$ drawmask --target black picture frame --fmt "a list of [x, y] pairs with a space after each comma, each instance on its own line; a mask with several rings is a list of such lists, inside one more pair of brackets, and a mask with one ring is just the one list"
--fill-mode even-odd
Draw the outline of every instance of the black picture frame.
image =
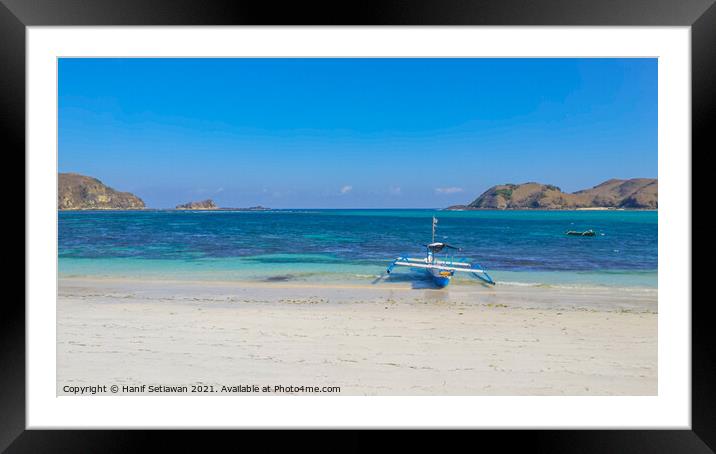
[[[692, 149], [702, 154], [716, 149], [709, 119], [716, 117], [716, 7], [713, 0], [623, 0], [619, 2], [600, 0], [387, 0], [380, 2], [288, 3], [284, 5], [258, 1], [138, 0], [0, 0], [0, 113], [5, 131], [2, 140], [4, 156], [25, 156], [25, 32], [27, 26], [108, 25], [433, 25], [460, 26], [468, 25], [619, 26], [690, 26], [692, 34]], [[708, 307], [709, 299], [705, 297], [701, 304], [692, 305], [692, 430], [581, 430], [517, 431], [513, 434], [500, 431], [462, 432], [467, 444], [486, 446], [497, 440], [502, 449], [519, 447], [540, 452], [713, 452], [716, 448], [716, 340]], [[165, 433], [152, 431], [86, 430], [60, 431], [26, 430], [25, 383], [25, 309], [18, 298], [4, 300], [0, 319], [1, 352], [0, 385], [0, 449], [9, 452], [126, 452], [139, 447], [154, 449], [166, 448]], [[336, 431], [342, 439], [341, 450], [375, 447], [362, 433]], [[405, 450], [412, 445], [426, 446], [423, 434], [411, 433], [400, 442], [384, 442], [381, 447]], [[187, 449], [193, 433], [172, 431], [171, 438]], [[210, 435], [212, 442], [233, 438], [232, 433], [224, 431]], [[293, 432], [283, 440], [299, 445], [305, 434]], [[258, 438], [273, 444], [281, 438], [264, 435]]]

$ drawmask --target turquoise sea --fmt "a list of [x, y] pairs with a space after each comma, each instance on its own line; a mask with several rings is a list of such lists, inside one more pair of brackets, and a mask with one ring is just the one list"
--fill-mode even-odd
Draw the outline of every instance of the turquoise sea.
[[[455, 257], [467, 258], [484, 266], [499, 284], [526, 285], [637, 287], [657, 288], [658, 213], [654, 211], [477, 211], [451, 212], [431, 210], [307, 210], [235, 211], [175, 211], [171, 210], [58, 212], [59, 272], [61, 276], [91, 276], [187, 280], [294, 281], [317, 282], [348, 281], [375, 283], [389, 262], [398, 255], [422, 256], [425, 243], [430, 241], [432, 216], [439, 219], [436, 239], [458, 246], [462, 249]], [[387, 281], [419, 281], [425, 279], [422, 272], [402, 269], [388, 277]], [[599, 233], [594, 237], [569, 237], [564, 231], [593, 229]], [[455, 279], [457, 285], [470, 284], [470, 277]]]

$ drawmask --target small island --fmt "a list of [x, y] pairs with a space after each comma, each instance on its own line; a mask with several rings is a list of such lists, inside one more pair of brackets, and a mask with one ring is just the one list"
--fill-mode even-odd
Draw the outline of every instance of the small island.
[[211, 199], [207, 199], [202, 201], [190, 202], [183, 204], [177, 205], [175, 209], [178, 210], [201, 210], [224, 211], [270, 211], [271, 209], [259, 205], [245, 208], [221, 207], [217, 206], [215, 202]]
[[190, 202], [183, 204], [177, 205], [175, 208], [178, 210], [215, 210], [219, 208], [212, 199], [207, 199], [206, 200], [194, 202]]

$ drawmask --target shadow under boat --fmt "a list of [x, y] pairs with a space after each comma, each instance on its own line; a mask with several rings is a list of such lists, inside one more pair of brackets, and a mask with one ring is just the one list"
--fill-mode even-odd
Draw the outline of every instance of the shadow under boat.
[[[370, 284], [375, 285], [383, 282], [392, 283], [410, 283], [412, 289], [430, 289], [441, 290], [446, 287], [437, 286], [431, 276], [419, 270], [411, 270], [407, 273], [398, 273], [384, 274], [374, 279]], [[491, 288], [490, 285], [481, 281], [470, 281], [473, 285], [477, 284], [486, 288]]]

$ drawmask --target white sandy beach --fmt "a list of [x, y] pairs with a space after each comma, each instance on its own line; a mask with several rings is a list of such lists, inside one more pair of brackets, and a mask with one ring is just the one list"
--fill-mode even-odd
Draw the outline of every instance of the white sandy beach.
[[655, 395], [657, 391], [657, 291], [645, 289], [581, 289], [504, 286], [454, 285], [445, 290], [415, 289], [406, 284], [382, 283], [377, 285], [269, 283], [184, 282], [75, 278], [60, 278], [57, 311], [57, 394], [67, 394], [65, 386], [114, 385], [212, 385], [217, 392], [223, 386], [249, 385], [340, 386], [340, 395]]

